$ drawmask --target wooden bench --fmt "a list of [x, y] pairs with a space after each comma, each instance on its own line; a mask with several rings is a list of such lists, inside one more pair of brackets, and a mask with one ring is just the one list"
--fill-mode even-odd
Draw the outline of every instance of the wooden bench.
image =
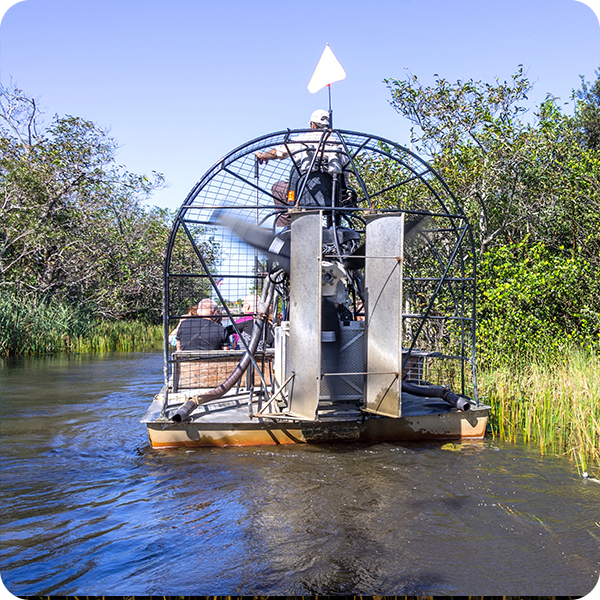
[[[183, 389], [214, 388], [221, 384], [236, 368], [244, 354], [244, 350], [216, 350], [212, 351], [177, 351], [171, 354], [173, 369], [173, 391], [176, 392]], [[271, 385], [272, 371], [273, 350], [268, 348], [264, 355], [264, 363], [263, 376], [267, 385]], [[259, 381], [259, 377], [255, 375], [253, 366], [251, 363], [241, 381], [246, 383], [246, 388], [254, 386], [254, 380]], [[254, 357], [260, 369], [263, 364], [263, 352], [257, 352]]]

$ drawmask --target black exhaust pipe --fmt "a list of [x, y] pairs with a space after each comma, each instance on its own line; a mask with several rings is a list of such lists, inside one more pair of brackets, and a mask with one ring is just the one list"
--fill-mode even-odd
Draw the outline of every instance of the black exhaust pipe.
[[439, 397], [460, 410], [465, 411], [470, 410], [470, 403], [464, 398], [454, 393], [451, 389], [438, 386], [421, 386], [413, 384], [403, 380], [402, 383], [402, 391], [416, 396], [425, 397]]
[[176, 412], [172, 417], [173, 421], [178, 423], [182, 421], [189, 416], [189, 414], [199, 405], [192, 399], [184, 403]]
[[471, 406], [469, 402], [464, 398], [456, 394], [451, 390], [449, 388], [443, 397], [443, 399], [447, 402], [462, 411], [466, 411], [470, 410]]

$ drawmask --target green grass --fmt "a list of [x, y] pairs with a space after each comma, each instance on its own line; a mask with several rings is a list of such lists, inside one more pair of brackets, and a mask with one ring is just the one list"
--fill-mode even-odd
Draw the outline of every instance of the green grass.
[[162, 325], [150, 325], [140, 322], [109, 321], [100, 323], [88, 331], [85, 335], [79, 336], [70, 341], [70, 351], [82, 353], [118, 351], [125, 352], [162, 348], [163, 332]]
[[103, 321], [99, 322], [92, 317], [90, 310], [82, 306], [72, 306], [64, 303], [36, 298], [19, 299], [14, 295], [6, 293], [0, 296], [0, 356], [6, 357], [12, 355], [39, 355], [66, 352], [87, 352], [132, 351], [162, 347], [162, 325], [151, 325], [138, 321]]
[[492, 407], [489, 423], [493, 436], [506, 441], [520, 441], [537, 446], [542, 454], [566, 455], [574, 460], [580, 472], [600, 468], [600, 359], [596, 353], [573, 349], [559, 359], [546, 357], [522, 366], [498, 366], [482, 372], [479, 378], [481, 399]]

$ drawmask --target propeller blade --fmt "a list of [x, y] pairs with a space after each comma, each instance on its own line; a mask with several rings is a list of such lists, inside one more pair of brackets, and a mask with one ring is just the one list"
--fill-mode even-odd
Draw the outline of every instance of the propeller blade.
[[283, 239], [275, 234], [269, 229], [263, 228], [225, 215], [218, 211], [213, 217], [216, 222], [229, 228], [241, 239], [265, 255], [266, 255], [270, 262], [276, 262], [280, 268], [289, 273], [290, 269], [290, 244], [289, 239]]
[[426, 214], [421, 216], [409, 219], [405, 219], [404, 230], [404, 236], [405, 242], [413, 238], [424, 229], [428, 222], [429, 218]]

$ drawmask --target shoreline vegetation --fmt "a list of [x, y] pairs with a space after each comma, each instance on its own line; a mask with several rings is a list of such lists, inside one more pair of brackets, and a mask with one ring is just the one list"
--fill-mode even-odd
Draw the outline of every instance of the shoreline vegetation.
[[552, 358], [541, 356], [521, 365], [504, 365], [479, 370], [480, 401], [491, 406], [488, 429], [494, 438], [513, 443], [522, 442], [539, 449], [541, 455], [567, 456], [573, 460], [579, 473], [600, 472], [600, 387], [600, 357], [592, 351], [574, 347]]
[[10, 293], [0, 297], [0, 358], [18, 355], [29, 356], [61, 353], [128, 352], [161, 348], [163, 336], [162, 325], [148, 323], [140, 320], [108, 320], [102, 321], [92, 316], [90, 310], [80, 306], [70, 306], [66, 304], [32, 298], [27, 300], [18, 298]]

